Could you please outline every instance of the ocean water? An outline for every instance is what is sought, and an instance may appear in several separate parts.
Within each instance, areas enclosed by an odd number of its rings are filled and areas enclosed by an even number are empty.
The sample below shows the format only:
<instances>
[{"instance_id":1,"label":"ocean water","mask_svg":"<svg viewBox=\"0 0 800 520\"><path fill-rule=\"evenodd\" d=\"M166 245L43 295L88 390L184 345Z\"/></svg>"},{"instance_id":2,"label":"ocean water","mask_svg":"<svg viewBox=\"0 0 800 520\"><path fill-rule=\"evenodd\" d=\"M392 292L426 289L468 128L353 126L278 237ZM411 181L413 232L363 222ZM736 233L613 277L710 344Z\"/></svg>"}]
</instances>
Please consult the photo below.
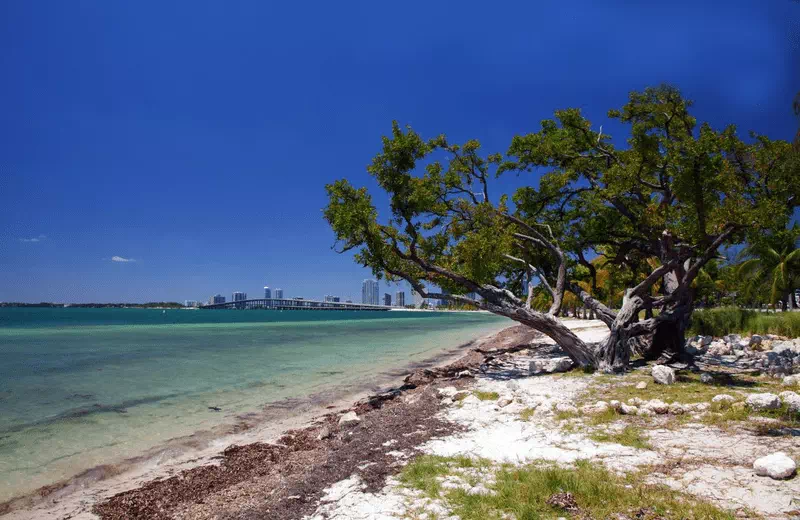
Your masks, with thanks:
<instances>
[{"instance_id":1,"label":"ocean water","mask_svg":"<svg viewBox=\"0 0 800 520\"><path fill-rule=\"evenodd\" d=\"M243 414L257 412L267 404L362 385L379 372L407 366L511 324L506 319L482 313L462 313L191 310L0 308L0 502L72 476L88 469L134 457L174 439L234 423Z\"/></svg>"}]
</instances>

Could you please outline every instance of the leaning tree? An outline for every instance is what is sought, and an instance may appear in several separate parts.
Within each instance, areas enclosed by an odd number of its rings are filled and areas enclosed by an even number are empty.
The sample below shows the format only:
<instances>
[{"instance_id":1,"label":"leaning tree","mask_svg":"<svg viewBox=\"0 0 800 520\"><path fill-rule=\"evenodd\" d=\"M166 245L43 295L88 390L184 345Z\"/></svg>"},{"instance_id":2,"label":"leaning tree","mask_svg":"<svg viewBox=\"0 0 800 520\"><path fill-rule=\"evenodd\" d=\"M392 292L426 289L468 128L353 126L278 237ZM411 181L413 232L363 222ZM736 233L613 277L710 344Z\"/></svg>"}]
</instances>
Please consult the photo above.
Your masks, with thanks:
<instances>
[{"instance_id":1,"label":"leaning tree","mask_svg":"<svg viewBox=\"0 0 800 520\"><path fill-rule=\"evenodd\" d=\"M631 129L626 146L616 147L608 134L595 130L578 109L556 111L554 119L542 121L540 131L514 138L506 154L483 155L477 140L454 145L443 135L426 140L410 128L403 129L396 123L367 170L389 197L390 216L381 219L368 191L341 179L326 187L330 200L323 213L336 235L338 251L355 251L355 259L380 277L406 281L421 295L474 305L531 327L553 339L577 364L607 371L625 370L629 362L631 340L646 335L651 352L680 352L692 306L692 283L701 268L716 255L721 246L739 241L746 230L783 225L793 209L792 182L798 172L784 159L791 145L754 134L748 143L738 138L732 125L718 132L707 124L699 125L689 112L691 105L675 88L661 87L632 93L627 104L607 115ZM605 306L575 281L579 270L593 279L598 255L629 273L630 282L618 311ZM558 319L566 291L572 292L609 327L609 337L598 345L586 344ZM509 194L494 194L496 176L530 172L540 175L538 187L525 186ZM537 310L530 305L536 287L550 294L548 311ZM443 288L439 294L430 290L431 285Z\"/></svg>"}]
</instances>

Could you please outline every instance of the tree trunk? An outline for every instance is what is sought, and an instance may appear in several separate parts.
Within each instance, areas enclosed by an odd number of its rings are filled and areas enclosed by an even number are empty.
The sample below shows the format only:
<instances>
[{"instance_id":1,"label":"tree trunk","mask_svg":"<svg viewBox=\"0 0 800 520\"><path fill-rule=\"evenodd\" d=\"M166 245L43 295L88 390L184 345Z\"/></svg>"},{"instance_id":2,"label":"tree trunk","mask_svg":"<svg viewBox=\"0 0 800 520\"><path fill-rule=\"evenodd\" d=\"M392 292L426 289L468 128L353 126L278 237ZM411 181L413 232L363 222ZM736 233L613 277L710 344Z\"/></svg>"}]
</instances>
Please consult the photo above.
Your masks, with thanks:
<instances>
[{"instance_id":1,"label":"tree trunk","mask_svg":"<svg viewBox=\"0 0 800 520\"><path fill-rule=\"evenodd\" d=\"M558 319L551 315L519 307L511 307L504 305L494 305L489 303L486 308L491 312L502 315L536 330L551 338L572 360L578 367L597 366L597 353L585 343Z\"/></svg>"}]
</instances>

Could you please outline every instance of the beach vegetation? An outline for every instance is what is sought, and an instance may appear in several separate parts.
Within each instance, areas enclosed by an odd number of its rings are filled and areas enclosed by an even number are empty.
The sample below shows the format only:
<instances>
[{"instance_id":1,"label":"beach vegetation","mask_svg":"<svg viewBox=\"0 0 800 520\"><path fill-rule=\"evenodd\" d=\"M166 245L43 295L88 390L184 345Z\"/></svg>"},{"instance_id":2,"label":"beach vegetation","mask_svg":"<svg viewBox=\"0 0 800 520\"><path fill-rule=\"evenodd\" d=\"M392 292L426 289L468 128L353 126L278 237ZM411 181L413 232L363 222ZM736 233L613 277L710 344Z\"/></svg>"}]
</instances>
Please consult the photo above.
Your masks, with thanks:
<instances>
[{"instance_id":1,"label":"beach vegetation","mask_svg":"<svg viewBox=\"0 0 800 520\"><path fill-rule=\"evenodd\" d=\"M473 393L479 400L484 401L494 401L498 400L500 396L498 392L490 391L483 391L477 390Z\"/></svg>"},{"instance_id":2,"label":"beach vegetation","mask_svg":"<svg viewBox=\"0 0 800 520\"><path fill-rule=\"evenodd\" d=\"M645 476L636 472L626 475L620 475L588 461L578 461L573 468L560 467L554 464L540 462L520 466L508 465L480 467L486 476L483 482L489 493L473 493L463 488L442 488L441 483L446 476L460 476L444 458L433 461L425 456L408 464L401 474L401 481L410 487L424 491L430 498L439 499L456 515L465 520L478 520L507 517L535 519L565 517L598 518L615 518L620 515L645 519L680 519L733 520L736 516L705 501L660 485L647 484Z\"/></svg>"},{"instance_id":3,"label":"beach vegetation","mask_svg":"<svg viewBox=\"0 0 800 520\"><path fill-rule=\"evenodd\" d=\"M800 337L800 312L763 312L731 307L722 307L713 309L702 309L694 312L691 319L690 332L694 334L715 336L720 337L730 333L737 333L746 335L759 334L772 334L791 337Z\"/></svg>"},{"instance_id":4,"label":"beach vegetation","mask_svg":"<svg viewBox=\"0 0 800 520\"><path fill-rule=\"evenodd\" d=\"M739 243L766 230L784 229L798 203L797 160L790 143L755 134L745 142L733 125L718 129L693 117L691 102L672 86L660 86L631 93L623 107L608 111L608 119L628 131L627 139L613 138L576 109L559 110L531 133L515 136L504 153L485 153L476 139L455 144L444 135L427 138L395 121L367 170L388 197L388 215L382 215L369 192L342 179L326 186L328 202L323 215L334 231L338 252L352 252L356 262L372 269L376 277L408 282L421 296L474 306L517 321L549 336L581 367L591 366L606 372L627 370L633 346L646 358L686 355L683 342L693 306L692 291L702 270L717 257L720 248ZM609 337L597 346L584 342L560 321L568 294L609 327ZM533 179L512 192L497 191L496 178L509 175ZM598 284L598 275L607 276L613 283Z\"/></svg>"},{"instance_id":5,"label":"beach vegetation","mask_svg":"<svg viewBox=\"0 0 800 520\"><path fill-rule=\"evenodd\" d=\"M650 449L650 445L646 436L643 432L642 428L632 425L626 425L620 432L614 432L609 430L603 431L597 431L588 436L593 440L604 443L614 443L639 449Z\"/></svg>"}]
</instances>

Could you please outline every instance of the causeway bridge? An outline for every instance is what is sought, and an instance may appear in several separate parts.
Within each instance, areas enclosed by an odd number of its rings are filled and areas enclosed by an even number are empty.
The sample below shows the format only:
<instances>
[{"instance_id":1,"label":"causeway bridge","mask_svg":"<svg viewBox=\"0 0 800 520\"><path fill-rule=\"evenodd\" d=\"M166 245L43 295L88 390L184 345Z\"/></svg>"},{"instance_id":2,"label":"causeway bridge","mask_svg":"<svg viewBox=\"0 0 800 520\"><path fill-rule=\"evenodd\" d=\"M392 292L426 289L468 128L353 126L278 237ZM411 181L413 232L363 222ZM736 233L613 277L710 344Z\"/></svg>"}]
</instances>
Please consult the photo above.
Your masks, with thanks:
<instances>
[{"instance_id":1,"label":"causeway bridge","mask_svg":"<svg viewBox=\"0 0 800 520\"><path fill-rule=\"evenodd\" d=\"M341 311L345 310L370 311L389 311L391 307L376 305L341 302L330 302L295 298L283 299L270 298L268 299L251 299L235 301L217 304L209 304L199 307L202 309L243 309L247 310L254 309L291 310L320 310Z\"/></svg>"}]
</instances>

